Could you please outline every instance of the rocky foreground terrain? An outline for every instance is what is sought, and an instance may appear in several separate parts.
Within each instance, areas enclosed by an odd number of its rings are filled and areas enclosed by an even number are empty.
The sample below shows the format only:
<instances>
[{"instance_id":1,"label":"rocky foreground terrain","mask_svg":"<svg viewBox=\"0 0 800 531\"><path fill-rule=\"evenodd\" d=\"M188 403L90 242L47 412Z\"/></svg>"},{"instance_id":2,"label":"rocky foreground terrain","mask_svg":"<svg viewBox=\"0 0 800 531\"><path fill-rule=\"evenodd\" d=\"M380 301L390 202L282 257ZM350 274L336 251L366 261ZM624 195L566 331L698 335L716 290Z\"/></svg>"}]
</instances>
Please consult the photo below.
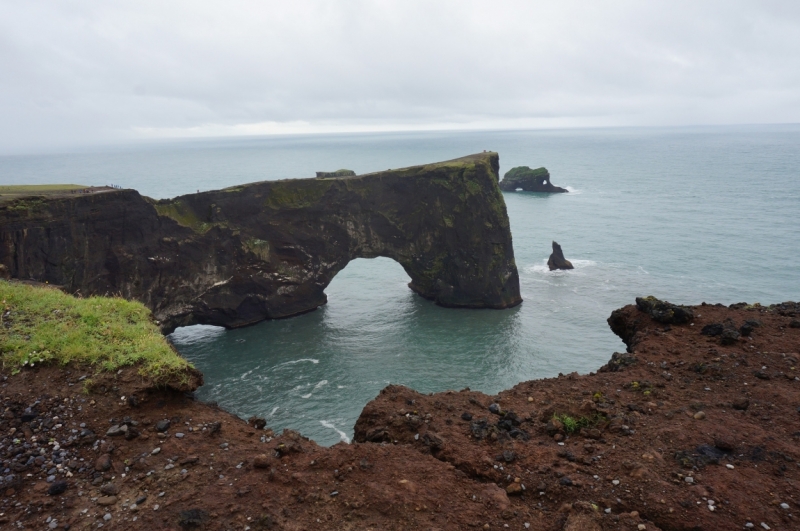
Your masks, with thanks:
<instances>
[{"instance_id":1,"label":"rocky foreground terrain","mask_svg":"<svg viewBox=\"0 0 800 531\"><path fill-rule=\"evenodd\" d=\"M372 530L397 529L637 530L800 529L800 304L790 303L768 307L743 305L676 307L647 298L613 313L608 323L629 347L595 373L524 382L493 397L467 389L426 395L391 385L366 406L355 428L355 443L323 448L291 431L275 436L258 418L247 423L211 405L200 403L183 393L152 388L132 368L87 381L80 367L32 367L15 374L2 372L0 427L0 529L333 529Z\"/></svg>"}]
</instances>

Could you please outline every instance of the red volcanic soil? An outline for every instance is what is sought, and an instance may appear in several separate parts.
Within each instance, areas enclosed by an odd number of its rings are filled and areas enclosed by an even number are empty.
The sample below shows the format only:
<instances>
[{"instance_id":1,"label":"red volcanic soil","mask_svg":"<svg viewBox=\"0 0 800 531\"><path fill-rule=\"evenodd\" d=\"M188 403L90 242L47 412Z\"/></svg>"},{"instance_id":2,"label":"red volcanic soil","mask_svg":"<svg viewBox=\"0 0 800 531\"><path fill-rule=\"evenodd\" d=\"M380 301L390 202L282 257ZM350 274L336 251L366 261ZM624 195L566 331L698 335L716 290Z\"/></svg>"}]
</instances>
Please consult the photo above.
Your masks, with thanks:
<instances>
[{"instance_id":1,"label":"red volcanic soil","mask_svg":"<svg viewBox=\"0 0 800 531\"><path fill-rule=\"evenodd\" d=\"M615 312L608 322L630 347L597 372L522 383L493 397L467 390L423 395L401 386L390 386L365 407L355 429L357 442L323 448L291 431L277 436L182 393L152 388L131 370L95 379L88 394L84 394L80 368L41 367L2 376L0 427L0 529L267 529L419 530L482 529L551 530L800 529L800 366L800 306L787 303L771 307L701 305L682 310L628 306Z\"/></svg>"}]
</instances>

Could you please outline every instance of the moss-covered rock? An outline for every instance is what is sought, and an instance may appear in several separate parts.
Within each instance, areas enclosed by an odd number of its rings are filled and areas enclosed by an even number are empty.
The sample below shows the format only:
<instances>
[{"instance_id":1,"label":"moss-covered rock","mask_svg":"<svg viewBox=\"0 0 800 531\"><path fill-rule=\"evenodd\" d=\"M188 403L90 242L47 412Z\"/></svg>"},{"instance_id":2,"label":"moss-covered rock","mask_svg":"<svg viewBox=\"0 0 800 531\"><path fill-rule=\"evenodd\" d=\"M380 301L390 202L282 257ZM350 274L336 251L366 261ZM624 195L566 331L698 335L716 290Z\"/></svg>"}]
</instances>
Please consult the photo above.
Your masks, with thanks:
<instances>
[{"instance_id":1,"label":"moss-covered rock","mask_svg":"<svg viewBox=\"0 0 800 531\"><path fill-rule=\"evenodd\" d=\"M507 308L521 303L518 278L505 203L498 187L498 154L484 153L455 160L358 176L267 181L158 201L143 197L133 190L116 190L98 194L44 198L36 209L25 207L24 198L0 203L0 261L13 277L46 281L83 294L116 294L141 301L151 309L165 331L184 324L203 323L237 327L265 319L286 317L309 311L326 302L324 290L336 274L354 258L386 256L399 262L411 278L410 289L444 306L475 308Z\"/></svg>"}]
</instances>

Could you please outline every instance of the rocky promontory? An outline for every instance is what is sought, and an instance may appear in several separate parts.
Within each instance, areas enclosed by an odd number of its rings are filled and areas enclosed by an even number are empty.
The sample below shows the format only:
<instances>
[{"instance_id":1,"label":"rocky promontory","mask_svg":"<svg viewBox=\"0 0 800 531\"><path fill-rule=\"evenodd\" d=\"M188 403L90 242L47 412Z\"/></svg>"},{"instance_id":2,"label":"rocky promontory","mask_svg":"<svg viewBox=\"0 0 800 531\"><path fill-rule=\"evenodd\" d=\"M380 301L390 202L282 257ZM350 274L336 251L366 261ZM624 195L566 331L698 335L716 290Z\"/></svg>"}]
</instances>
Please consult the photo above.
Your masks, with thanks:
<instances>
[{"instance_id":1,"label":"rocky promontory","mask_svg":"<svg viewBox=\"0 0 800 531\"><path fill-rule=\"evenodd\" d=\"M266 319L287 317L312 310L326 302L324 290L334 276L354 258L384 256L399 261L411 279L409 288L443 306L470 308L509 308L522 302L505 202L498 186L498 154L483 153L450 161L356 176L341 176L261 182L156 201L131 190L110 190L99 193L20 197L0 203L0 261L12 278L57 284L70 293L119 295L145 303L165 330L196 323L238 327Z\"/></svg>"},{"instance_id":2,"label":"rocky promontory","mask_svg":"<svg viewBox=\"0 0 800 531\"><path fill-rule=\"evenodd\" d=\"M797 529L800 506L800 379L797 375L800 352L799 304L679 306L648 297L614 312L608 323L627 345L594 373L523 382L494 396L466 389L427 394L391 384L365 407L355 426L355 443L324 448L290 430L276 435L259 419L243 420L182 393L145 385L134 369L96 375L90 387L82 384L87 373L81 366L26 366L17 375L0 368L4 412L0 418L0 524L15 529L106 529L440 530L493 529L589 531L636 530ZM740 335L733 343L701 332L707 327L737 325Z\"/></svg>"},{"instance_id":3,"label":"rocky promontory","mask_svg":"<svg viewBox=\"0 0 800 531\"><path fill-rule=\"evenodd\" d=\"M520 191L551 193L565 193L569 190L553 185L550 180L550 175L547 169L543 167L534 169L524 166L513 168L506 173L500 183L500 189L503 191Z\"/></svg>"}]
</instances>

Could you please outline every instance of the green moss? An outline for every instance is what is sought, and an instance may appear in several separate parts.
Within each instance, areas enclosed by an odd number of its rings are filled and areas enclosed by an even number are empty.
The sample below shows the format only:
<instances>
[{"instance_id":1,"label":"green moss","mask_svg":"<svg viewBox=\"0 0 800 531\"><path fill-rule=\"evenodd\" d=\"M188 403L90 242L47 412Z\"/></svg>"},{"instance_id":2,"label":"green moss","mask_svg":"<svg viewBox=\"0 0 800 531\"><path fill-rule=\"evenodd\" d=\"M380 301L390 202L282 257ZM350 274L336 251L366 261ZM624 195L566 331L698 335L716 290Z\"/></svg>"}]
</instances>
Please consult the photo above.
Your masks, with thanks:
<instances>
[{"instance_id":1,"label":"green moss","mask_svg":"<svg viewBox=\"0 0 800 531\"><path fill-rule=\"evenodd\" d=\"M543 167L532 169L526 166L521 166L510 169L504 176L504 180L515 180L531 178L533 179L542 178L549 178L549 173L547 169Z\"/></svg>"},{"instance_id":2,"label":"green moss","mask_svg":"<svg viewBox=\"0 0 800 531\"><path fill-rule=\"evenodd\" d=\"M43 208L46 203L44 199L36 197L19 199L12 202L9 206L9 210L20 212L31 212Z\"/></svg>"},{"instance_id":3,"label":"green moss","mask_svg":"<svg viewBox=\"0 0 800 531\"><path fill-rule=\"evenodd\" d=\"M4 367L16 372L24 367L52 363L63 365L74 363L91 365L99 371L115 371L122 367L138 365L140 375L150 378L157 383L186 379L186 370L192 366L171 347L152 320L149 310L140 303L117 298L93 297L84 299L73 297L53 288L37 287L4 281L0 281L0 300L2 307L0 318L0 358Z\"/></svg>"},{"instance_id":4,"label":"green moss","mask_svg":"<svg viewBox=\"0 0 800 531\"><path fill-rule=\"evenodd\" d=\"M469 193L473 195L481 195L482 189L479 183L473 180L468 180L466 183L466 187Z\"/></svg>"},{"instance_id":5,"label":"green moss","mask_svg":"<svg viewBox=\"0 0 800 531\"><path fill-rule=\"evenodd\" d=\"M573 434L578 432L582 429L588 428L592 428L604 420L606 420L604 416L598 413L596 413L590 416L584 416L576 417L566 414L554 414L553 418L561 422L564 427L564 431L568 434Z\"/></svg>"},{"instance_id":6,"label":"green moss","mask_svg":"<svg viewBox=\"0 0 800 531\"><path fill-rule=\"evenodd\" d=\"M277 181L272 184L266 201L266 205L271 208L277 209L288 208L304 208L312 205L318 203L329 189L334 181L326 180L296 180L292 181Z\"/></svg>"},{"instance_id":7,"label":"green moss","mask_svg":"<svg viewBox=\"0 0 800 531\"><path fill-rule=\"evenodd\" d=\"M159 215L171 218L183 226L190 228L199 233L204 233L210 229L213 224L201 220L193 209L181 201L178 200L174 201L159 201L153 204Z\"/></svg>"},{"instance_id":8,"label":"green moss","mask_svg":"<svg viewBox=\"0 0 800 531\"><path fill-rule=\"evenodd\" d=\"M257 239L250 239L244 242L244 247L249 251L257 256L261 260L266 262L269 261L270 249L270 245L268 241Z\"/></svg>"}]
</instances>

